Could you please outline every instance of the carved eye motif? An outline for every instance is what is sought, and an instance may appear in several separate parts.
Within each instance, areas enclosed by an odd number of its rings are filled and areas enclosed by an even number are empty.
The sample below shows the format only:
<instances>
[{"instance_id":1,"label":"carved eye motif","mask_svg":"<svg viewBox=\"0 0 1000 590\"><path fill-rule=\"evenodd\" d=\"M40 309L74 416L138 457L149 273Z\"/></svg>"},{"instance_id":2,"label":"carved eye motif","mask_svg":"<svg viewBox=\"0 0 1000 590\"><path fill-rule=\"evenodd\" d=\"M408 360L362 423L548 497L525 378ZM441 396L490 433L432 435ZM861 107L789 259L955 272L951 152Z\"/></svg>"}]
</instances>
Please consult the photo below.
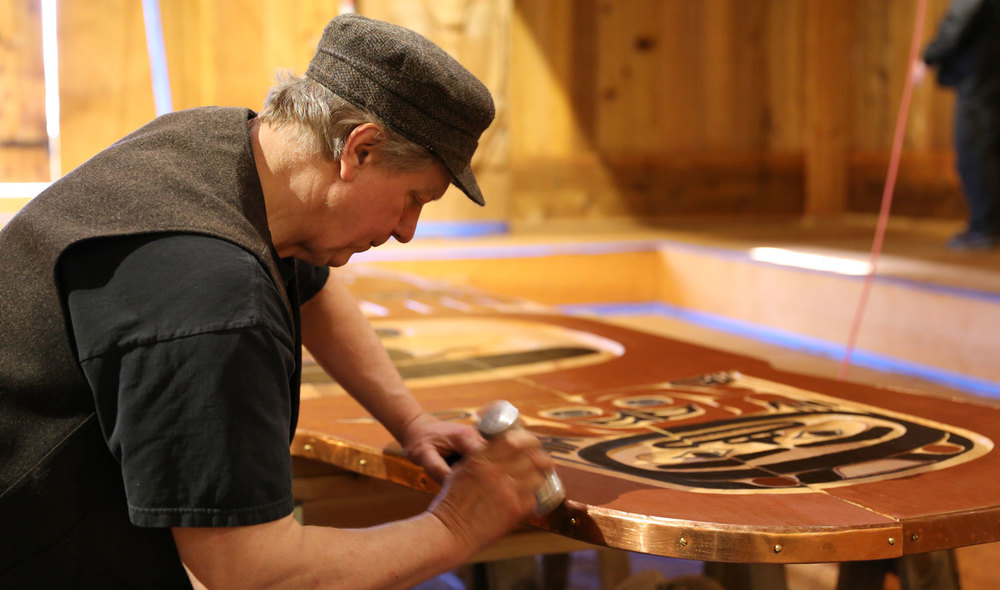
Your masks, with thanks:
<instances>
[{"instance_id":1,"label":"carved eye motif","mask_svg":"<svg viewBox=\"0 0 1000 590\"><path fill-rule=\"evenodd\" d=\"M539 414L544 418L556 420L578 420L582 418L589 418L605 414L600 408L580 406L574 407L567 407L544 410Z\"/></svg>"},{"instance_id":2,"label":"carved eye motif","mask_svg":"<svg viewBox=\"0 0 1000 590\"><path fill-rule=\"evenodd\" d=\"M673 399L667 396L655 395L648 395L646 396L640 396L617 399L613 402L615 406L632 409L641 409L652 408L671 405L675 403Z\"/></svg>"}]
</instances>

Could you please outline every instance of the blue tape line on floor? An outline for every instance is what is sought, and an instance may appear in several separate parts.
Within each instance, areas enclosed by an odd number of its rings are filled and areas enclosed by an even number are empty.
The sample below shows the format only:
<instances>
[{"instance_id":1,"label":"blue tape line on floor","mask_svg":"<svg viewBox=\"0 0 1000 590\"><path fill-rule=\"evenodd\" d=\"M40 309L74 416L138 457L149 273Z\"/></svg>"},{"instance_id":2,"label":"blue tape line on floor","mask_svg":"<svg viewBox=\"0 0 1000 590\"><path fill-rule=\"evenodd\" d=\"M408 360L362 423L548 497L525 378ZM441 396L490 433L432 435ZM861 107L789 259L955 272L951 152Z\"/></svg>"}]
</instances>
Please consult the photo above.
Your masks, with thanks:
<instances>
[{"instance_id":1,"label":"blue tape line on floor","mask_svg":"<svg viewBox=\"0 0 1000 590\"><path fill-rule=\"evenodd\" d=\"M628 315L659 315L794 350L839 361L843 357L845 349L843 345L704 312L695 311L659 302L640 302L634 303L564 305L557 307L565 313L573 315L617 316ZM935 368L866 351L855 349L852 355L852 365L880 371L912 376L978 395L1000 398L1000 383Z\"/></svg>"}]
</instances>

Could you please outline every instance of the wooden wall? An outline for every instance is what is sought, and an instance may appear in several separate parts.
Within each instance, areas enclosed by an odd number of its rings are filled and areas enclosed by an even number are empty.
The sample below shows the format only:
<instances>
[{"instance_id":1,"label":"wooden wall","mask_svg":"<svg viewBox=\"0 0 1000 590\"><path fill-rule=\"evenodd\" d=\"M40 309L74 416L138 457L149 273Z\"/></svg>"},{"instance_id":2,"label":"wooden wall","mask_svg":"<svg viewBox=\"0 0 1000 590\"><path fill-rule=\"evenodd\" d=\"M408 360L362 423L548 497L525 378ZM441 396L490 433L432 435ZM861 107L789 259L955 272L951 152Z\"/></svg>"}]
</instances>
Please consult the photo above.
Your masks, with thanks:
<instances>
[{"instance_id":1,"label":"wooden wall","mask_svg":"<svg viewBox=\"0 0 1000 590\"><path fill-rule=\"evenodd\" d=\"M628 0L556 0L545 2L518 1L512 48L512 218L541 221L555 217L660 216L695 214L823 213L877 210L906 69L916 5L915 0ZM952 98L929 81L915 93L895 211L915 214L960 215L962 203L951 167L950 139ZM931 0L924 38L930 36L947 1Z\"/></svg>"},{"instance_id":2,"label":"wooden wall","mask_svg":"<svg viewBox=\"0 0 1000 590\"><path fill-rule=\"evenodd\" d=\"M13 2L5 0L0 3L0 182L32 182L46 180L49 175L48 152L44 103L44 78L41 47L41 17L38 2Z\"/></svg>"},{"instance_id":3,"label":"wooden wall","mask_svg":"<svg viewBox=\"0 0 1000 590\"><path fill-rule=\"evenodd\" d=\"M63 173L68 172L114 141L153 118L155 114L141 3L133 0L101 0L99 8L94 3L65 1L58 2L59 80L60 101L61 161Z\"/></svg>"},{"instance_id":4,"label":"wooden wall","mask_svg":"<svg viewBox=\"0 0 1000 590\"><path fill-rule=\"evenodd\" d=\"M160 8L174 110L206 105L260 107L279 67L303 73L327 20L338 11L337 0L298 2L275 0L208 2L196 0L161 0ZM64 101L61 115L64 170L70 170L113 141L153 118L155 114L141 2L134 0L100 0L96 2L60 2L60 88Z\"/></svg>"},{"instance_id":5,"label":"wooden wall","mask_svg":"<svg viewBox=\"0 0 1000 590\"><path fill-rule=\"evenodd\" d=\"M499 117L482 141L476 165L490 205L482 210L459 198L449 198L426 214L431 219L496 219L527 225L558 219L708 215L826 214L877 209L906 68L916 0L357 0L358 12L409 26L440 43L482 79L496 95ZM259 107L278 67L303 72L326 21L339 10L339 0L216 0L160 0L175 110L211 103ZM62 168L68 170L155 115L140 4L133 0L60 1ZM4 0L0 24L0 181L46 179L41 70L37 0ZM894 213L956 217L964 211L950 152L952 96L929 81L915 91ZM948 0L930 0L924 39L932 34Z\"/></svg>"}]
</instances>

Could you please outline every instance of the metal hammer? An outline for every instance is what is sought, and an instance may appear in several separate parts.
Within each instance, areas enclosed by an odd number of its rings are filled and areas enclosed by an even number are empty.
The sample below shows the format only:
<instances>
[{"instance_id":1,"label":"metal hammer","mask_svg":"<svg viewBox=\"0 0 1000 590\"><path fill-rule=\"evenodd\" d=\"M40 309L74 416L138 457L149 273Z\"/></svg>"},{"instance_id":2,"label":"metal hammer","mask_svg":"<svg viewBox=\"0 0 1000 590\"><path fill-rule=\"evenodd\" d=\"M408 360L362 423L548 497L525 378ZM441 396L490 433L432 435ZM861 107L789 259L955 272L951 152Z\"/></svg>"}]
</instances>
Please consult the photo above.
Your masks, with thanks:
<instances>
[{"instance_id":1,"label":"metal hammer","mask_svg":"<svg viewBox=\"0 0 1000 590\"><path fill-rule=\"evenodd\" d=\"M478 426L479 431L484 438L490 439L499 435L511 428L522 429L518 409L508 401L501 400L491 404L485 408ZM545 480L541 487L535 491L537 506L535 512L539 515L547 514L560 505L565 498L565 491L562 483L554 470L547 470Z\"/></svg>"}]
</instances>

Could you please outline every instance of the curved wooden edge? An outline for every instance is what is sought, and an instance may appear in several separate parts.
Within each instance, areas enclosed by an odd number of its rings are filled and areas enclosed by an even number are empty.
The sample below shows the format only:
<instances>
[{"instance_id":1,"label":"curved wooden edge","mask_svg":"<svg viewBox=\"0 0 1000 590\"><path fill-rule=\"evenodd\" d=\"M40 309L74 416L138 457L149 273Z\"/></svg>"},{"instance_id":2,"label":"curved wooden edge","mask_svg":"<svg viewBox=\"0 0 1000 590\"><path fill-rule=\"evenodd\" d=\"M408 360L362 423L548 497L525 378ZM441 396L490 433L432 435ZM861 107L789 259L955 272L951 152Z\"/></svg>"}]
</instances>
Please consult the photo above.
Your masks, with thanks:
<instances>
[{"instance_id":1,"label":"curved wooden edge","mask_svg":"<svg viewBox=\"0 0 1000 590\"><path fill-rule=\"evenodd\" d=\"M440 489L440 485L429 476L423 469L401 456L387 453L383 450L354 443L349 443L328 435L300 429L296 433L291 446L291 455L316 460L359 474L393 482L425 493L436 494Z\"/></svg>"},{"instance_id":2,"label":"curved wooden edge","mask_svg":"<svg viewBox=\"0 0 1000 590\"><path fill-rule=\"evenodd\" d=\"M551 514L530 524L585 542L619 549L677 558L701 561L741 563L812 563L886 559L903 556L902 526L894 524L864 528L814 527L805 530L736 526L650 517L582 504L571 499Z\"/></svg>"},{"instance_id":3,"label":"curved wooden edge","mask_svg":"<svg viewBox=\"0 0 1000 590\"><path fill-rule=\"evenodd\" d=\"M904 541L904 554L914 554L951 549L972 545L1000 541L997 531L1000 530L1000 505L962 514L944 514L903 521L902 537Z\"/></svg>"},{"instance_id":4,"label":"curved wooden edge","mask_svg":"<svg viewBox=\"0 0 1000 590\"><path fill-rule=\"evenodd\" d=\"M865 528L813 527L808 530L754 528L650 517L589 505L569 499L551 514L529 520L525 524L589 544L670 557L702 561L744 563L810 563L884 559L901 557L905 546L902 525L894 524ZM331 436L301 429L294 438L291 449L294 456L314 459L359 474L389 481L431 494L437 493L441 488L424 470L401 456L356 443L349 443Z\"/></svg>"}]
</instances>

